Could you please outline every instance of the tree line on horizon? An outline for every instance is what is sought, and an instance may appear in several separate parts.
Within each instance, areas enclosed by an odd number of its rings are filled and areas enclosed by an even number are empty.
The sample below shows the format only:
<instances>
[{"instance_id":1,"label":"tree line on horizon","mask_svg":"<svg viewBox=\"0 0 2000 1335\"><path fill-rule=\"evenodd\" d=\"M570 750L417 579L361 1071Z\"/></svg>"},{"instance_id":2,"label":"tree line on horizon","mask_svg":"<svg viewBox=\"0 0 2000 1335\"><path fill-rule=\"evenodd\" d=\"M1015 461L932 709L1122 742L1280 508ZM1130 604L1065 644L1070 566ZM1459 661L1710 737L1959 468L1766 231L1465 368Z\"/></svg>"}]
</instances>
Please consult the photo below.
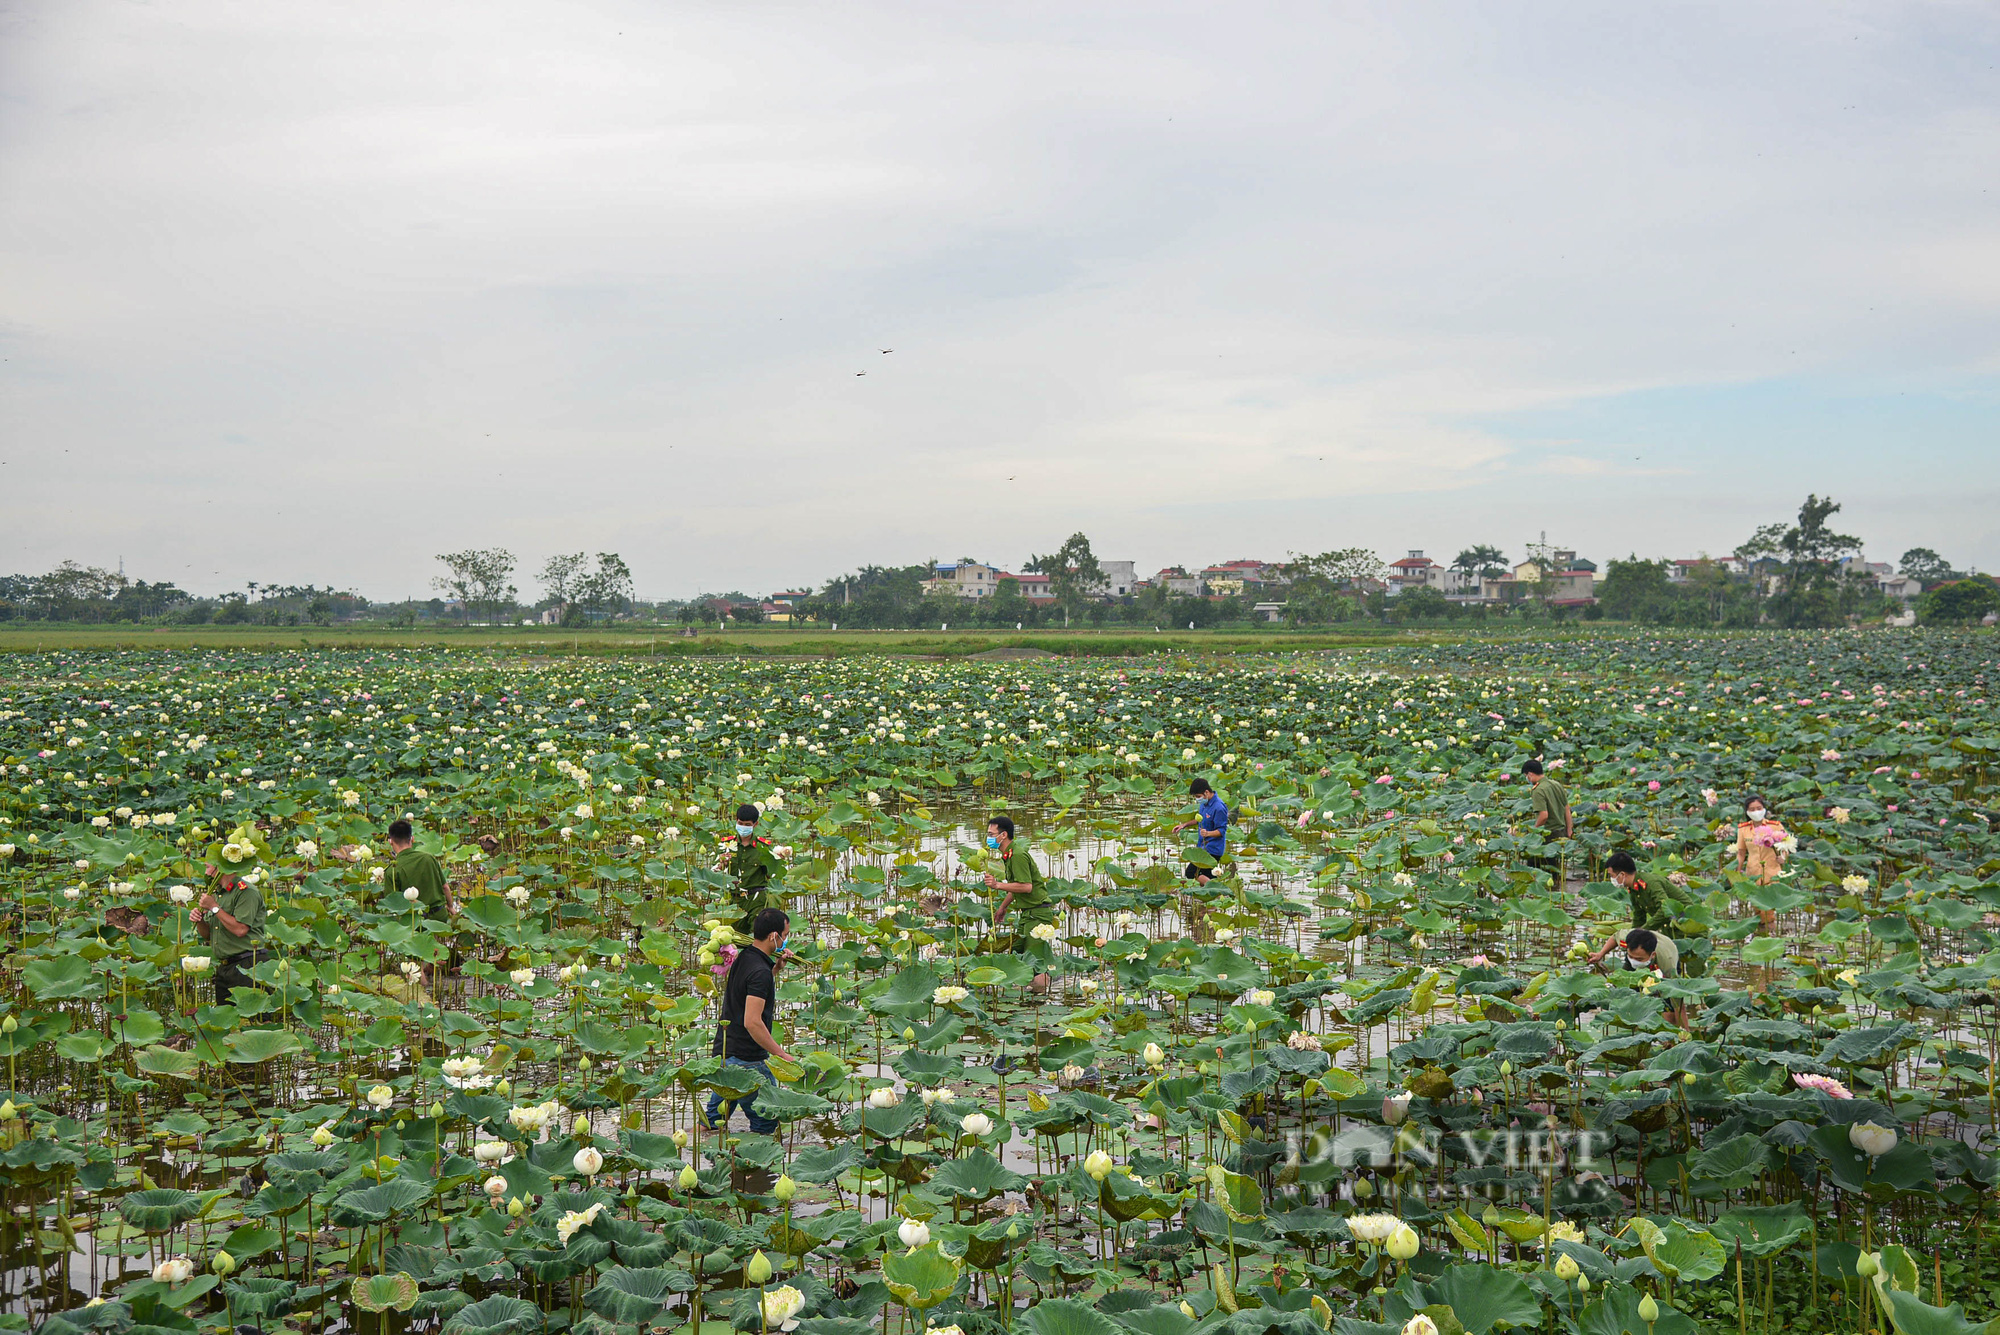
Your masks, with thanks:
<instances>
[{"instance_id":1,"label":"tree line on horizon","mask_svg":"<svg viewBox=\"0 0 2000 1335\"><path fill-rule=\"evenodd\" d=\"M1549 607L1546 587L1527 586L1520 602L1503 605L1459 602L1428 586L1388 596L1385 563L1371 550L1355 547L1291 556L1281 564L1282 620L1298 627L1372 621L1405 624L1460 620L1568 618L1686 627L1826 627L1901 609L1874 582L1841 564L1861 551L1860 539L1830 527L1840 504L1813 494L1792 522L1764 524L1729 554L1744 569L1732 572L1721 560L1696 564L1676 580L1672 561L1631 556L1606 563L1591 607ZM567 553L549 557L536 576L542 596L524 605L514 580L519 561L510 550L493 546L440 554L433 598L380 605L348 589L251 581L241 590L210 597L68 560L41 576L0 576L0 623L128 623L170 625L329 625L343 620L509 622L526 612L564 626L633 619L689 625L765 621L764 600L737 592L644 604L635 601L633 571L617 553ZM1051 598L1030 600L1012 579L1002 579L991 597L972 599L924 591L938 564L935 559L901 566L868 565L826 581L786 612L797 624L878 629L1071 625L1211 628L1260 618L1255 607L1273 600L1272 590L1254 589L1237 596L1191 596L1155 584L1122 598L1102 597L1103 572L1086 534L1077 531L1051 552L1029 556L1025 569L1048 577ZM2000 587L1991 576L1959 571L1928 546L1903 552L1897 570L1924 586L1917 610L1927 623L1967 623L2000 609ZM1500 547L1481 543L1463 548L1447 567L1467 579L1497 577L1510 569Z\"/></svg>"}]
</instances>

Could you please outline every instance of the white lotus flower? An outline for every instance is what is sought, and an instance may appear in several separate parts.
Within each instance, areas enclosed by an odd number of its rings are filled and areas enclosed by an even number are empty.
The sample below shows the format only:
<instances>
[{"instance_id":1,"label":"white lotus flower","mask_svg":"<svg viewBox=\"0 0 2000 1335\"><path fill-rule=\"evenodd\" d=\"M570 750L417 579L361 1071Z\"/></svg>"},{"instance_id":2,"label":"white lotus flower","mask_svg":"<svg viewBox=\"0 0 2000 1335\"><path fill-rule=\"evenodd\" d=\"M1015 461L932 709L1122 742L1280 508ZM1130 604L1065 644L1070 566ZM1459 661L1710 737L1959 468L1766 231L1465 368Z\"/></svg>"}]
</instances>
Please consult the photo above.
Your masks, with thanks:
<instances>
[{"instance_id":1,"label":"white lotus flower","mask_svg":"<svg viewBox=\"0 0 2000 1335\"><path fill-rule=\"evenodd\" d=\"M412 886L406 889L402 893L402 897L408 902L414 904L420 901L421 895L421 890L417 887Z\"/></svg>"},{"instance_id":2,"label":"white lotus flower","mask_svg":"<svg viewBox=\"0 0 2000 1335\"><path fill-rule=\"evenodd\" d=\"M379 1084L370 1089L366 1096L366 1101L373 1107L377 1109L387 1109L394 1100L394 1090L387 1085Z\"/></svg>"},{"instance_id":3,"label":"white lotus flower","mask_svg":"<svg viewBox=\"0 0 2000 1335\"><path fill-rule=\"evenodd\" d=\"M191 903L195 897L193 889L185 885L175 885L168 888L168 895L171 901L178 905L185 905Z\"/></svg>"},{"instance_id":4,"label":"white lotus flower","mask_svg":"<svg viewBox=\"0 0 2000 1335\"><path fill-rule=\"evenodd\" d=\"M1101 1183L1108 1177L1115 1167L1112 1157L1103 1150L1095 1150L1085 1157L1084 1166L1086 1172L1093 1180Z\"/></svg>"},{"instance_id":5,"label":"white lotus flower","mask_svg":"<svg viewBox=\"0 0 2000 1335\"><path fill-rule=\"evenodd\" d=\"M603 1166L603 1155L595 1148L587 1146L578 1150L573 1157L572 1164L576 1171L588 1177L594 1176L600 1172Z\"/></svg>"},{"instance_id":6,"label":"white lotus flower","mask_svg":"<svg viewBox=\"0 0 2000 1335\"><path fill-rule=\"evenodd\" d=\"M209 969L212 963L212 957L191 955L182 957L181 966L184 973L193 974L202 973Z\"/></svg>"},{"instance_id":7,"label":"white lotus flower","mask_svg":"<svg viewBox=\"0 0 2000 1335\"><path fill-rule=\"evenodd\" d=\"M894 1107L900 1102L900 1098L894 1088L889 1086L881 1086L869 1092L866 1102L869 1107L879 1109Z\"/></svg>"},{"instance_id":8,"label":"white lotus flower","mask_svg":"<svg viewBox=\"0 0 2000 1335\"><path fill-rule=\"evenodd\" d=\"M804 1295L795 1287L787 1285L764 1290L761 1299L761 1315L767 1328L785 1332L795 1330L798 1324L797 1314L805 1307Z\"/></svg>"},{"instance_id":9,"label":"white lotus flower","mask_svg":"<svg viewBox=\"0 0 2000 1335\"><path fill-rule=\"evenodd\" d=\"M1438 1328L1429 1317L1420 1312L1413 1315L1402 1327L1400 1335L1439 1335Z\"/></svg>"},{"instance_id":10,"label":"white lotus flower","mask_svg":"<svg viewBox=\"0 0 2000 1335\"><path fill-rule=\"evenodd\" d=\"M192 1277L194 1270L193 1261L185 1255L177 1255L158 1264L152 1272L152 1279L158 1283L173 1285L184 1283Z\"/></svg>"},{"instance_id":11,"label":"white lotus flower","mask_svg":"<svg viewBox=\"0 0 2000 1335\"><path fill-rule=\"evenodd\" d=\"M575 811L576 818L580 820L591 820L594 816L594 810L588 803L578 805Z\"/></svg>"},{"instance_id":12,"label":"white lotus flower","mask_svg":"<svg viewBox=\"0 0 2000 1335\"><path fill-rule=\"evenodd\" d=\"M1879 1158L1894 1148L1898 1142L1898 1134L1894 1129L1883 1127L1869 1120L1850 1125L1849 1140L1852 1147L1873 1158Z\"/></svg>"},{"instance_id":13,"label":"white lotus flower","mask_svg":"<svg viewBox=\"0 0 2000 1335\"><path fill-rule=\"evenodd\" d=\"M505 1159L511 1148L506 1142L488 1140L479 1142L474 1147L474 1157L479 1163L486 1164L498 1163Z\"/></svg>"},{"instance_id":14,"label":"white lotus flower","mask_svg":"<svg viewBox=\"0 0 2000 1335\"><path fill-rule=\"evenodd\" d=\"M302 860L310 861L318 856L319 850L317 843L311 840L301 840L295 846L295 854Z\"/></svg>"},{"instance_id":15,"label":"white lotus flower","mask_svg":"<svg viewBox=\"0 0 2000 1335\"><path fill-rule=\"evenodd\" d=\"M965 999L969 994L968 990L962 986L950 985L942 985L933 990L932 1001L936 1004L947 1004Z\"/></svg>"},{"instance_id":16,"label":"white lotus flower","mask_svg":"<svg viewBox=\"0 0 2000 1335\"><path fill-rule=\"evenodd\" d=\"M537 973L531 968L520 968L510 971L509 975L510 981L518 987L525 987L531 985L534 981Z\"/></svg>"},{"instance_id":17,"label":"white lotus flower","mask_svg":"<svg viewBox=\"0 0 2000 1335\"><path fill-rule=\"evenodd\" d=\"M1144 1062L1151 1067L1159 1067L1165 1065L1166 1055L1163 1049L1155 1042L1149 1042L1145 1047L1142 1054Z\"/></svg>"},{"instance_id":18,"label":"white lotus flower","mask_svg":"<svg viewBox=\"0 0 2000 1335\"><path fill-rule=\"evenodd\" d=\"M1058 935L1057 928L1052 924L1044 923L1035 925L1031 930L1030 935L1035 939L1047 942L1054 942Z\"/></svg>"},{"instance_id":19,"label":"white lotus flower","mask_svg":"<svg viewBox=\"0 0 2000 1335\"><path fill-rule=\"evenodd\" d=\"M1268 1007L1275 1002L1275 993L1268 989L1252 989L1244 994L1243 1000L1249 1004Z\"/></svg>"},{"instance_id":20,"label":"white lotus flower","mask_svg":"<svg viewBox=\"0 0 2000 1335\"><path fill-rule=\"evenodd\" d=\"M961 1124L964 1132L975 1137L984 1137L992 1132L994 1124L988 1116L978 1111L965 1116Z\"/></svg>"},{"instance_id":21,"label":"white lotus flower","mask_svg":"<svg viewBox=\"0 0 2000 1335\"><path fill-rule=\"evenodd\" d=\"M498 1175L494 1175L487 1178L483 1184L483 1189L490 1199L496 1202L505 1195L508 1188L508 1184L505 1178Z\"/></svg>"},{"instance_id":22,"label":"white lotus flower","mask_svg":"<svg viewBox=\"0 0 2000 1335\"><path fill-rule=\"evenodd\" d=\"M1350 1234L1359 1241L1372 1244L1383 1244L1400 1228L1405 1226L1400 1218L1392 1214L1379 1213L1350 1216L1347 1223Z\"/></svg>"},{"instance_id":23,"label":"white lotus flower","mask_svg":"<svg viewBox=\"0 0 2000 1335\"><path fill-rule=\"evenodd\" d=\"M904 1220L898 1227L898 1236L907 1248L914 1249L926 1245L930 1239L930 1231L924 1222L913 1220Z\"/></svg>"}]
</instances>

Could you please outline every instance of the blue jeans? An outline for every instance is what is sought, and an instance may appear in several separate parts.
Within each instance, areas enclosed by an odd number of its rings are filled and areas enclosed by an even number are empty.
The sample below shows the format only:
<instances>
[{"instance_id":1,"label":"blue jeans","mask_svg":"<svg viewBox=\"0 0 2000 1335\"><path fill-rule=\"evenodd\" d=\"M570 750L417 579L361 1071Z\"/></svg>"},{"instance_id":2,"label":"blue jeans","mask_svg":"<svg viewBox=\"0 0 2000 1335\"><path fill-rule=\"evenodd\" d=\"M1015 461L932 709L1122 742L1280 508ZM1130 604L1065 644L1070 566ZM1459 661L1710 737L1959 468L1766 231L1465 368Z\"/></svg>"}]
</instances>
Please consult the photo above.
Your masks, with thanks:
<instances>
[{"instance_id":1,"label":"blue jeans","mask_svg":"<svg viewBox=\"0 0 2000 1335\"><path fill-rule=\"evenodd\" d=\"M721 1093L714 1091L708 1103L706 1117L712 1127L725 1127L735 1107L740 1105L746 1113L753 1133L763 1135L773 1135L780 1125L777 1119L761 1115L755 1106L755 1090L737 1100L725 1101ZM775 1087L775 1080L765 1059L743 1059L728 1055L724 1060L725 1067L738 1067L754 1071L765 1084Z\"/></svg>"}]
</instances>

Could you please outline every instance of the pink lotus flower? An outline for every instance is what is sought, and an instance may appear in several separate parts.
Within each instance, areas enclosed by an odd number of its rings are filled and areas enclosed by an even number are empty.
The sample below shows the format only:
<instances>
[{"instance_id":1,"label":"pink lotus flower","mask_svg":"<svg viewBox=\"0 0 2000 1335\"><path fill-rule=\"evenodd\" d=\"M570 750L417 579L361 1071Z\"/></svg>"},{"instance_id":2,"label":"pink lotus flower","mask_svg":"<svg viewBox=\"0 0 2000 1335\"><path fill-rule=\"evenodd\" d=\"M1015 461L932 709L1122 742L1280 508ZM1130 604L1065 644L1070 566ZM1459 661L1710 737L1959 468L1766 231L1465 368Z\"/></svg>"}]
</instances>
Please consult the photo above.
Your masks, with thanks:
<instances>
[{"instance_id":1,"label":"pink lotus flower","mask_svg":"<svg viewBox=\"0 0 2000 1335\"><path fill-rule=\"evenodd\" d=\"M1886 765L1875 768L1872 772L1874 774L1884 774L1892 772L1892 767Z\"/></svg>"},{"instance_id":2,"label":"pink lotus flower","mask_svg":"<svg viewBox=\"0 0 2000 1335\"><path fill-rule=\"evenodd\" d=\"M1841 754L1838 750L1831 748L1827 748L1822 751L1820 757L1822 761L1835 762L1841 760Z\"/></svg>"},{"instance_id":3,"label":"pink lotus flower","mask_svg":"<svg viewBox=\"0 0 2000 1335\"><path fill-rule=\"evenodd\" d=\"M1649 780L1647 786L1648 792L1658 792L1661 788L1661 783L1657 780Z\"/></svg>"},{"instance_id":4,"label":"pink lotus flower","mask_svg":"<svg viewBox=\"0 0 2000 1335\"><path fill-rule=\"evenodd\" d=\"M1885 809L1889 812L1896 812L1900 809L1897 804L1888 804Z\"/></svg>"},{"instance_id":5,"label":"pink lotus flower","mask_svg":"<svg viewBox=\"0 0 2000 1335\"><path fill-rule=\"evenodd\" d=\"M1853 1096L1850 1090L1837 1080L1829 1076L1807 1073L1794 1073L1792 1078L1796 1086L1802 1089L1813 1090L1837 1099L1851 1099Z\"/></svg>"}]
</instances>

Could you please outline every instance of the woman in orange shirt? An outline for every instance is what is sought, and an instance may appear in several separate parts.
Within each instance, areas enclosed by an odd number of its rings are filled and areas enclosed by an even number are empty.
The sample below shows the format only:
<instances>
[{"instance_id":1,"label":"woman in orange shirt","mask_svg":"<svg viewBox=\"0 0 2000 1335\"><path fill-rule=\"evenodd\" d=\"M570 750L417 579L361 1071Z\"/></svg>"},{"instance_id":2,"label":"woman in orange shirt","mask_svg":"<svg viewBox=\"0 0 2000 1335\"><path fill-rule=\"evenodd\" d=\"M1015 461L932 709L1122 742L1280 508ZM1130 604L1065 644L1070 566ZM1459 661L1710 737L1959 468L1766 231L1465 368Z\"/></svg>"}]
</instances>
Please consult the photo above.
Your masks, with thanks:
<instances>
[{"instance_id":1,"label":"woman in orange shirt","mask_svg":"<svg viewBox=\"0 0 2000 1335\"><path fill-rule=\"evenodd\" d=\"M1739 874L1754 877L1759 885L1768 885L1782 873L1785 853L1777 846L1789 836L1771 813L1769 805L1762 796L1753 794L1746 801L1747 820L1739 823L1735 852L1736 868ZM1764 909L1759 911L1764 927L1770 929L1775 923L1775 911Z\"/></svg>"}]
</instances>

